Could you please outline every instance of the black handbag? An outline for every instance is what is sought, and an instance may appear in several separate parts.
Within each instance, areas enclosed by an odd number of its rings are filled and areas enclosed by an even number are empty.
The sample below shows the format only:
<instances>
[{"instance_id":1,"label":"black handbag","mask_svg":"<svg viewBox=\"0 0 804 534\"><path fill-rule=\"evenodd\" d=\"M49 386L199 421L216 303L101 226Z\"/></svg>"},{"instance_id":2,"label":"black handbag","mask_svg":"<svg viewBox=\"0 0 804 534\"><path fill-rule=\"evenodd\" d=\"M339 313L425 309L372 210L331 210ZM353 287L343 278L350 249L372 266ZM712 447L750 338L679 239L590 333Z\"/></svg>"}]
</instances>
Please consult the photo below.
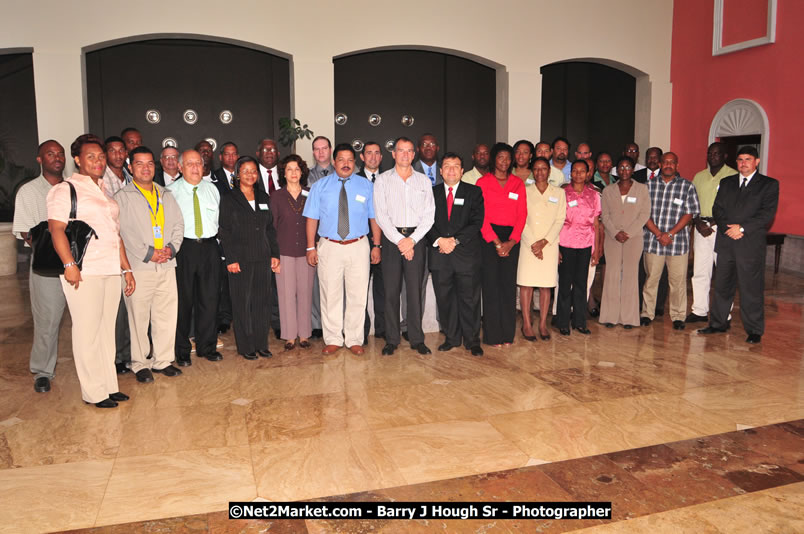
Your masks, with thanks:
<instances>
[{"instance_id":1,"label":"black handbag","mask_svg":"<svg viewBox=\"0 0 804 534\"><path fill-rule=\"evenodd\" d=\"M44 221L29 230L33 252L32 265L32 270L42 276L55 276L64 274L63 262L54 249L52 238L48 225L48 221ZM98 238L97 234L93 228L83 221L76 220L77 210L77 196L73 183L67 182L70 188L71 202L71 209L68 222L65 231L70 246L71 252L77 266L81 271L83 259L92 237Z\"/></svg>"}]
</instances>

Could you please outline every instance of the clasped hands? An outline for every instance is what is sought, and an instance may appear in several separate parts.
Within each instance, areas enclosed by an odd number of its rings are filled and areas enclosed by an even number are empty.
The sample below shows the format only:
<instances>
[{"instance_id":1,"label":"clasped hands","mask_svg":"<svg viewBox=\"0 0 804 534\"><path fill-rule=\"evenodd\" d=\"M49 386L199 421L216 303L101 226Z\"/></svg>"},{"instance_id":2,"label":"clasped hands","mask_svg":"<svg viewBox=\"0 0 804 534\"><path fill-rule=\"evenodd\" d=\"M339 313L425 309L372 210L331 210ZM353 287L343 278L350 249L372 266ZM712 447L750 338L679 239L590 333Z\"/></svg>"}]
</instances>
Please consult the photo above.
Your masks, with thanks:
<instances>
[{"instance_id":1,"label":"clasped hands","mask_svg":"<svg viewBox=\"0 0 804 534\"><path fill-rule=\"evenodd\" d=\"M729 224L727 226L726 235L732 239L737 240L741 239L744 235L740 228L742 227L738 224Z\"/></svg>"},{"instance_id":2,"label":"clasped hands","mask_svg":"<svg viewBox=\"0 0 804 534\"><path fill-rule=\"evenodd\" d=\"M397 243L398 249L403 257L409 261L413 259L414 255L414 251L415 243L411 237L406 237L402 239Z\"/></svg>"},{"instance_id":3,"label":"clasped hands","mask_svg":"<svg viewBox=\"0 0 804 534\"><path fill-rule=\"evenodd\" d=\"M169 261L172 257L172 250L168 247L163 247L163 248L155 250L150 260L152 262L160 264Z\"/></svg>"},{"instance_id":4,"label":"clasped hands","mask_svg":"<svg viewBox=\"0 0 804 534\"><path fill-rule=\"evenodd\" d=\"M228 263L227 268L228 272L233 274L237 274L242 272L238 261L233 263L229 264ZM280 272L280 260L277 258L271 258L271 271L277 274L281 273Z\"/></svg>"}]
</instances>

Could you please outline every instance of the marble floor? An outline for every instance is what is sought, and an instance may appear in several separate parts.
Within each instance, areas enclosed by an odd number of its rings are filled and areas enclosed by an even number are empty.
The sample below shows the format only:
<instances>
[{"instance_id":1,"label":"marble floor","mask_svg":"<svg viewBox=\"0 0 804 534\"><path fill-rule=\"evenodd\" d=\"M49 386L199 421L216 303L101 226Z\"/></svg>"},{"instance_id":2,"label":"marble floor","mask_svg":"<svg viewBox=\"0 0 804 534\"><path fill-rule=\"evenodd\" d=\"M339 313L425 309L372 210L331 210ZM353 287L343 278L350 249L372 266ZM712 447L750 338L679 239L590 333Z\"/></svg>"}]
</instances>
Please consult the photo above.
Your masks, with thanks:
<instances>
[{"instance_id":1,"label":"marble floor","mask_svg":"<svg viewBox=\"0 0 804 534\"><path fill-rule=\"evenodd\" d=\"M371 338L363 357L344 351L322 357L320 341L310 350L285 352L272 340L275 358L249 362L235 355L232 333L225 335L222 363L196 359L180 378L157 377L153 384L138 384L131 374L120 377L120 389L132 398L114 410L100 410L82 403L70 350L69 316L62 323L59 363L50 393L35 394L27 363L33 329L25 274L0 279L0 532L39 532L92 528L101 532L166 531L343 532L384 531L535 531L535 524L415 524L358 525L293 522L243 524L229 521L223 511L229 501L330 499L465 500L507 499L526 500L612 500L615 504L615 520L604 525L560 523L538 526L539 532L565 530L732 532L761 526L765 532L801 532L804 513L804 351L804 277L767 272L767 329L761 345L746 345L738 317L729 334L703 337L691 330L673 331L667 316L644 329L608 329L591 322L592 335L563 337L554 332L551 341L528 342L518 337L512 348L487 348L484 358L474 358L461 349L421 356L407 348L390 358L381 356L382 341ZM433 350L441 342L438 334L428 334L426 342Z\"/></svg>"}]
</instances>

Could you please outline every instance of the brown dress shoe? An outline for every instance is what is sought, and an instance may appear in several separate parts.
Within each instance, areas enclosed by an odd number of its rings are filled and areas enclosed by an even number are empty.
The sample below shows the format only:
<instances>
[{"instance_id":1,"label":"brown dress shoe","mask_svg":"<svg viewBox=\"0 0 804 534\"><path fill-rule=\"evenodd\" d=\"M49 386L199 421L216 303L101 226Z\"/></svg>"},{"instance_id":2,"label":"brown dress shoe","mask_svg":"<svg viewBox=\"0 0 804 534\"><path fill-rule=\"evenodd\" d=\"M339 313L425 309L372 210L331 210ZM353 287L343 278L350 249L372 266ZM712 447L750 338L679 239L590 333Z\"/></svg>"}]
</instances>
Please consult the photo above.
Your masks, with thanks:
<instances>
[{"instance_id":1,"label":"brown dress shoe","mask_svg":"<svg viewBox=\"0 0 804 534\"><path fill-rule=\"evenodd\" d=\"M325 354L332 354L339 350L341 348L340 346L332 345L327 345L323 348L322 353Z\"/></svg>"},{"instance_id":2,"label":"brown dress shoe","mask_svg":"<svg viewBox=\"0 0 804 534\"><path fill-rule=\"evenodd\" d=\"M355 345L350 347L350 351L354 354L356 355L360 355L364 354L364 349L359 345Z\"/></svg>"}]
</instances>

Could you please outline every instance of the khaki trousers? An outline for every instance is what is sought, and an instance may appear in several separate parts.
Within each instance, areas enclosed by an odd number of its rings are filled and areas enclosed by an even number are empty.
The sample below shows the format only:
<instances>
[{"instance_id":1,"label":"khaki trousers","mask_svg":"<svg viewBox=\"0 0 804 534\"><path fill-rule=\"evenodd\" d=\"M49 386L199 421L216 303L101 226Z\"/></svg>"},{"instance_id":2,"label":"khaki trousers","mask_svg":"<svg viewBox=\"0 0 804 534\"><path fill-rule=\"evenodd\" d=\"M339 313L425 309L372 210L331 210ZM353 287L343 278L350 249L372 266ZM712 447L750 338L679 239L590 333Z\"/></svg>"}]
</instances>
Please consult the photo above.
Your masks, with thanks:
<instances>
[{"instance_id":1,"label":"khaki trousers","mask_svg":"<svg viewBox=\"0 0 804 534\"><path fill-rule=\"evenodd\" d=\"M100 402L108 398L110 394L119 391L115 363L115 325L121 292L121 275L99 276L84 276L77 289L70 285L61 275L60 278L63 291L72 319L72 346L75 365L84 401L92 403Z\"/></svg>"},{"instance_id":2,"label":"khaki trousers","mask_svg":"<svg viewBox=\"0 0 804 534\"><path fill-rule=\"evenodd\" d=\"M667 256L644 253L644 265L646 273L646 279L643 289L643 306L641 316L653 320L655 313L658 286L665 264L668 270L670 315L672 321L684 321L686 317L687 302L686 278L688 267L688 254L672 256Z\"/></svg>"},{"instance_id":3,"label":"khaki trousers","mask_svg":"<svg viewBox=\"0 0 804 534\"><path fill-rule=\"evenodd\" d=\"M174 349L178 308L178 296L175 267L155 271L135 271L136 289L133 294L125 299L131 336L131 369L135 373L143 369L163 369L169 366L174 359ZM147 334L150 326L153 345L153 358L147 359L151 349L151 344Z\"/></svg>"},{"instance_id":4,"label":"khaki trousers","mask_svg":"<svg viewBox=\"0 0 804 534\"><path fill-rule=\"evenodd\" d=\"M320 284L321 308L321 320L325 345L345 346L350 347L355 345L360 346L363 342L363 326L370 271L369 242L365 237L351 244L343 245L322 238L318 245L318 275ZM344 307L344 288L346 297L346 302Z\"/></svg>"}]
</instances>

